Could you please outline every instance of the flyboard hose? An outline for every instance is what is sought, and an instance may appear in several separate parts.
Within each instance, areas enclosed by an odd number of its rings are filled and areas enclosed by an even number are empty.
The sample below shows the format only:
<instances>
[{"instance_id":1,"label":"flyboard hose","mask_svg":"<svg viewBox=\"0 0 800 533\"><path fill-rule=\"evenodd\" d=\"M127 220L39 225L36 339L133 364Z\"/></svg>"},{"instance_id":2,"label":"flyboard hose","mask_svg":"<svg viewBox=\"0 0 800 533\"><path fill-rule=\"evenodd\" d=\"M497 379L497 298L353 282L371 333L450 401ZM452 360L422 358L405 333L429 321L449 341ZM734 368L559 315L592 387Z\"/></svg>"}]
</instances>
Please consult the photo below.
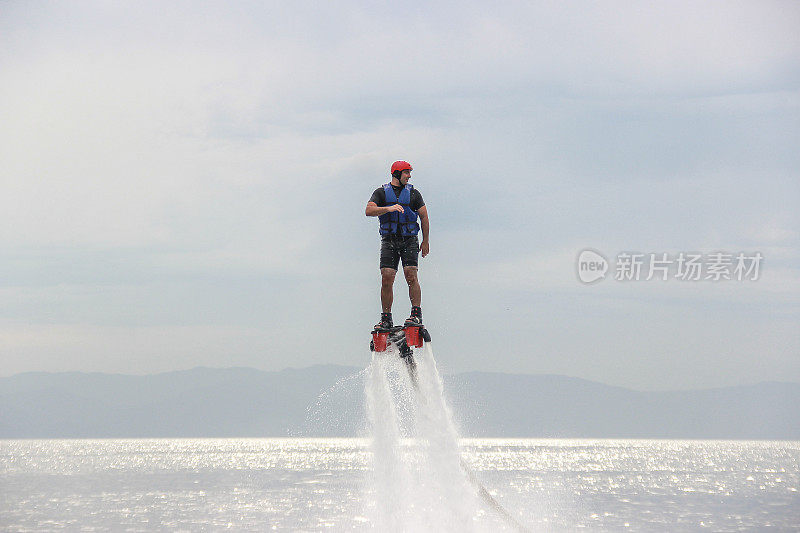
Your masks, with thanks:
<instances>
[{"instance_id":1,"label":"flyboard hose","mask_svg":"<svg viewBox=\"0 0 800 533\"><path fill-rule=\"evenodd\" d=\"M473 486L477 489L480 496L483 501L497 512L506 522L509 526L513 527L518 531L522 533L528 533L530 530L521 523L492 496L489 492L479 481L461 457L460 461L461 467L464 472Z\"/></svg>"},{"instance_id":2,"label":"flyboard hose","mask_svg":"<svg viewBox=\"0 0 800 533\"><path fill-rule=\"evenodd\" d=\"M460 466L470 482L477 491L483 502L493 509L509 526L521 533L528 533L531 531L525 526L512 514L500 504L480 482L474 473L465 462L463 458L459 457ZM418 385L417 379L417 368L412 357L407 357L407 362L412 382L420 400L424 403L426 399Z\"/></svg>"}]
</instances>

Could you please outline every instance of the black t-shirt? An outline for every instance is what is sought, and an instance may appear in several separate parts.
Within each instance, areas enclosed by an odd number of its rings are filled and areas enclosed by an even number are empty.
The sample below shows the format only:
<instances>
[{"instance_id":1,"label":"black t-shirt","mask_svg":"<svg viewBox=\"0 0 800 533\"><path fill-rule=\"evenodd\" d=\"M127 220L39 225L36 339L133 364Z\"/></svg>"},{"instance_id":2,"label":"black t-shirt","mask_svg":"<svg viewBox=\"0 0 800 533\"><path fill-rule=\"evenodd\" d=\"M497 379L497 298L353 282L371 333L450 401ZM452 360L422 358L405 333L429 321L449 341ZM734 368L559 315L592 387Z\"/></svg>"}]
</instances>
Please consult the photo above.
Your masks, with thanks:
<instances>
[{"instance_id":1,"label":"black t-shirt","mask_svg":"<svg viewBox=\"0 0 800 533\"><path fill-rule=\"evenodd\" d=\"M413 210L417 211L426 204L425 203L420 192L415 187L411 191L409 207ZM373 192L369 201L374 203L379 207L384 207L388 205L386 201L384 187L380 187ZM402 186L396 186L391 185L398 199L403 188Z\"/></svg>"}]
</instances>

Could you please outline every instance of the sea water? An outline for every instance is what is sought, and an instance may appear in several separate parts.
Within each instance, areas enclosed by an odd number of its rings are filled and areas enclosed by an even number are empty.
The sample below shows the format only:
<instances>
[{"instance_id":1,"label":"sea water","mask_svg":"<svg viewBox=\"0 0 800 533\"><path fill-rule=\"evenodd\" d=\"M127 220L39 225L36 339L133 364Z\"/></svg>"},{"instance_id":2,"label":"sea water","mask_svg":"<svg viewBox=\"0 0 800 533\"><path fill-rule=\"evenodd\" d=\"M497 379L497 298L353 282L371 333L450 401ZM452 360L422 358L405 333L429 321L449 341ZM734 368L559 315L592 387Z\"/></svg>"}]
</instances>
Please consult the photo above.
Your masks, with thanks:
<instances>
[{"instance_id":1,"label":"sea water","mask_svg":"<svg viewBox=\"0 0 800 533\"><path fill-rule=\"evenodd\" d=\"M358 531L373 530L371 502L371 445L368 439L116 439L108 440L0 440L0 531L100 530L129 531L191 531L231 529L237 531ZM800 530L800 442L754 441L602 440L564 439L461 439L463 459L490 492L534 531L614 530L619 531L707 531ZM474 521L475 530L494 531L506 527L487 509L477 510ZM406 488L401 485L396 500L384 502L401 509L410 503L405 490L414 489L410 479ZM444 505L440 523L453 511Z\"/></svg>"},{"instance_id":2,"label":"sea water","mask_svg":"<svg viewBox=\"0 0 800 533\"><path fill-rule=\"evenodd\" d=\"M431 351L418 353L418 382L415 387L399 358L376 354L362 375L367 418L363 438L8 440L0 440L0 528L4 531L270 531L514 531L515 526L478 493L469 473L508 514L530 531L754 531L800 531L800 441L595 440L581 439L458 439Z\"/></svg>"}]
</instances>

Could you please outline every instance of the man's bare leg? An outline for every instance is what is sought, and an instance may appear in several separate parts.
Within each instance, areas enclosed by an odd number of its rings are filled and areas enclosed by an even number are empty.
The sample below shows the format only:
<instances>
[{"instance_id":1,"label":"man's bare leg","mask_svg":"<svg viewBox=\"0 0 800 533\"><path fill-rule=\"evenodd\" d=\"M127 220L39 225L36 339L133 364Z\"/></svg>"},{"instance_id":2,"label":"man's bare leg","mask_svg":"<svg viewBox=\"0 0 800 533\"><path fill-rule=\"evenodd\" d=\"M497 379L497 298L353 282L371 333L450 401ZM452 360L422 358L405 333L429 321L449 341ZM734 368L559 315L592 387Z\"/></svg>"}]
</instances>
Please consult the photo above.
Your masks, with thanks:
<instances>
[{"instance_id":1,"label":"man's bare leg","mask_svg":"<svg viewBox=\"0 0 800 533\"><path fill-rule=\"evenodd\" d=\"M393 285L395 278L396 270L389 268L381 268L381 296L382 312L387 313L391 312L393 301Z\"/></svg>"},{"instance_id":2,"label":"man's bare leg","mask_svg":"<svg viewBox=\"0 0 800 533\"><path fill-rule=\"evenodd\" d=\"M415 266L403 267L405 278L409 287L409 294L411 305L417 307L421 305L421 288L418 279L418 267Z\"/></svg>"}]
</instances>

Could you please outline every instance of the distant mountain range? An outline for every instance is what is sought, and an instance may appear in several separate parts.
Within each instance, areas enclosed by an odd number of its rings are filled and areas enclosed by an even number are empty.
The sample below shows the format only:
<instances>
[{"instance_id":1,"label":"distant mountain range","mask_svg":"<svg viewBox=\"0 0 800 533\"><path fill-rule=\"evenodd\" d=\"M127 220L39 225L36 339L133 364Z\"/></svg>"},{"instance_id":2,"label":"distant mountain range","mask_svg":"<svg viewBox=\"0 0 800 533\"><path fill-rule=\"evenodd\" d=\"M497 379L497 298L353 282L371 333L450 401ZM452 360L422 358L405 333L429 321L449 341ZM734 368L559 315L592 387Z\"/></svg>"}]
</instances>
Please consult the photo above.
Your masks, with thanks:
<instances>
[{"instance_id":1,"label":"distant mountain range","mask_svg":"<svg viewBox=\"0 0 800 533\"><path fill-rule=\"evenodd\" d=\"M203 368L141 376L79 372L57 373L30 372L0 379L0 438L224 437L353 436L364 434L363 375L357 367L323 365L269 372L248 368ZM642 392L559 375L525 375L475 372L445 376L445 391L464 437L561 437L618 438L755 439L800 440L800 384L776 382L701 390L666 392Z\"/></svg>"}]
</instances>

